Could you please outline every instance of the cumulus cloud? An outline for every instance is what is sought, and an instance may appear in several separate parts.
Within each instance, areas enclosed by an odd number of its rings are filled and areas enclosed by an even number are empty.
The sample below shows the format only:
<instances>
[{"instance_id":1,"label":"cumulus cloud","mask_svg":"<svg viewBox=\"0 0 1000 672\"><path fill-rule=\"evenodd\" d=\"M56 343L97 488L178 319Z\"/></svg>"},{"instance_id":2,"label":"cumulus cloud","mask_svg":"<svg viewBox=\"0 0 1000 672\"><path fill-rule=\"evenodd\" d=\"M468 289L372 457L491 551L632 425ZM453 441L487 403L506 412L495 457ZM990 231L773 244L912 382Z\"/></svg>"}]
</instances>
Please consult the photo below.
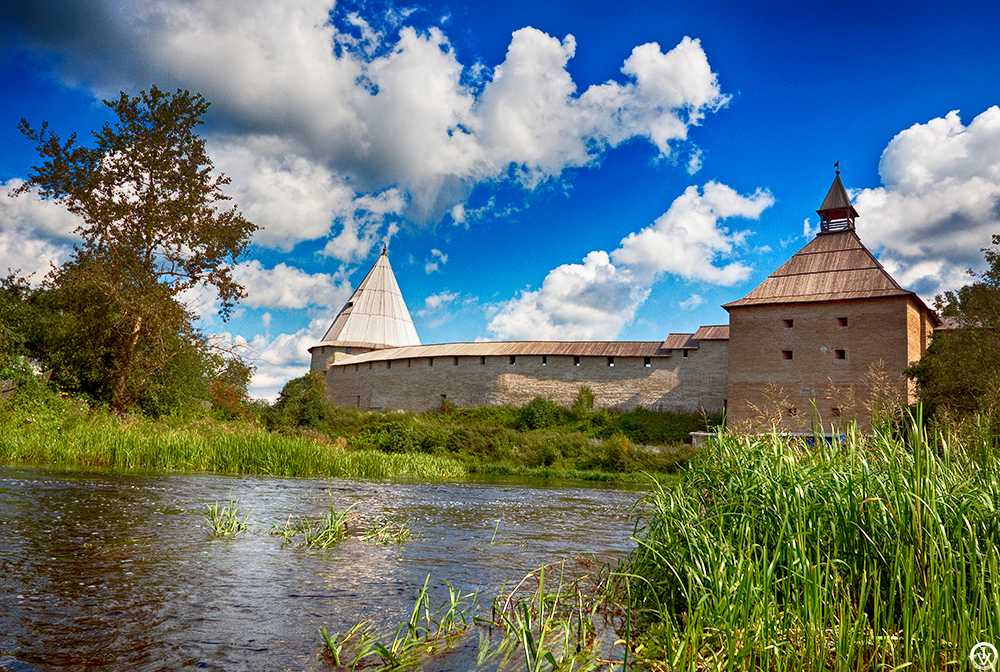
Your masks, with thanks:
<instances>
[{"instance_id":1,"label":"cumulus cloud","mask_svg":"<svg viewBox=\"0 0 1000 672\"><path fill-rule=\"evenodd\" d=\"M441 27L419 30L406 24L407 12L398 12L379 24L354 12L338 23L332 0L248 4L237 0L182 0L170 3L139 0L122 5L112 0L24 3L10 10L11 23L33 43L62 57L59 66L65 80L90 87L99 96L156 82L165 87L180 86L203 92L213 103L209 144L220 165L234 175L233 191L251 218L263 225L256 242L286 250L300 240L324 237L333 223L334 236L326 252L340 259L359 257L378 237L379 215L401 211L416 222L435 221L450 211L455 222L463 220L459 206L476 183L515 176L528 189L568 168L597 162L604 150L632 138L644 138L666 157L707 114L728 101L698 39L686 38L667 51L655 42L636 46L622 64L620 78L580 89L566 68L578 45L571 34L560 39L529 26L513 32L504 60L493 68L462 65ZM361 221L347 216L362 195L383 193L389 188L400 191L389 210L373 210Z\"/></svg>"},{"instance_id":2,"label":"cumulus cloud","mask_svg":"<svg viewBox=\"0 0 1000 672\"><path fill-rule=\"evenodd\" d=\"M79 219L56 202L41 199L37 194L29 192L15 197L12 193L23 184L22 180L14 178L0 184L0 275L12 270L34 275L35 282L54 265L58 265L69 257L75 237L75 230L80 223Z\"/></svg>"},{"instance_id":3,"label":"cumulus cloud","mask_svg":"<svg viewBox=\"0 0 1000 672\"><path fill-rule=\"evenodd\" d=\"M855 205L861 216L856 225L865 242L880 252L880 259L900 283L928 297L942 290L956 287L969 281L965 270L982 266L981 248L988 246L992 235L1000 229L1000 107L992 106L964 125L957 110L901 131L887 144L878 167L883 185L855 192Z\"/></svg>"},{"instance_id":4,"label":"cumulus cloud","mask_svg":"<svg viewBox=\"0 0 1000 672\"><path fill-rule=\"evenodd\" d=\"M311 274L281 262L268 270L257 259L235 265L233 272L234 279L245 287L247 294L242 304L257 308L274 308L299 309L311 306L339 308L350 296L352 289L346 274L339 272L334 274L320 273Z\"/></svg>"},{"instance_id":5,"label":"cumulus cloud","mask_svg":"<svg viewBox=\"0 0 1000 672\"><path fill-rule=\"evenodd\" d=\"M642 275L655 276L664 273L671 273L687 279L698 280L723 285L732 285L746 279L750 272L749 266L739 261L716 263L731 256L735 249L748 235L749 231L731 231L721 223L731 218L757 219L764 210L774 204L774 198L768 191L760 189L747 196L741 195L729 186L714 181L706 183L701 190L695 185L689 186L652 225L626 236L612 255L615 262L627 265Z\"/></svg>"},{"instance_id":6,"label":"cumulus cloud","mask_svg":"<svg viewBox=\"0 0 1000 672\"><path fill-rule=\"evenodd\" d=\"M648 297L649 287L637 283L629 270L615 267L606 251L592 251L578 264L564 264L548 272L539 290L523 290L518 296L503 304L489 323L488 328L496 337L510 339L579 340L613 338L633 318L638 307Z\"/></svg>"},{"instance_id":7,"label":"cumulus cloud","mask_svg":"<svg viewBox=\"0 0 1000 672\"><path fill-rule=\"evenodd\" d=\"M592 251L578 264L564 264L549 272L538 289L527 289L500 305L488 324L490 333L499 338L592 339L609 339L617 337L649 295L653 283L665 272L690 280L727 285L746 279L751 269L740 261L728 261L750 232L730 229L722 223L731 218L757 219L775 201L769 192L760 189L744 196L722 183L709 182L701 189L691 186L675 199L667 211L651 225L626 236L610 255L604 251Z\"/></svg>"},{"instance_id":8,"label":"cumulus cloud","mask_svg":"<svg viewBox=\"0 0 1000 672\"><path fill-rule=\"evenodd\" d=\"M321 273L311 274L282 262L271 268L266 268L257 259L237 264L233 268L233 278L245 288L247 295L241 302L241 306L253 308L294 309L315 308L339 308L350 296L352 289L346 272L342 269L333 274ZM201 284L188 289L181 293L178 298L199 320L208 325L215 324L215 316L219 308L218 294L213 287ZM265 329L270 325L270 315L266 313Z\"/></svg>"}]
</instances>

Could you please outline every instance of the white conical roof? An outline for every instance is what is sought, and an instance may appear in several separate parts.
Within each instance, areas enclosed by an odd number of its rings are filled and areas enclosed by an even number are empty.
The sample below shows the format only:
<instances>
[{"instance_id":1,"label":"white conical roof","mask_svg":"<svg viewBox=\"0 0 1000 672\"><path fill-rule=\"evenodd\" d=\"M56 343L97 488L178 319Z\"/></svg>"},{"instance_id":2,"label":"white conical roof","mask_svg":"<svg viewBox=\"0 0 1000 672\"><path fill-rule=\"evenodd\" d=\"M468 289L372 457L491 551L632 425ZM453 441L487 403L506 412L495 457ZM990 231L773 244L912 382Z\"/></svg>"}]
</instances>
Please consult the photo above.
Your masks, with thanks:
<instances>
[{"instance_id":1,"label":"white conical roof","mask_svg":"<svg viewBox=\"0 0 1000 672\"><path fill-rule=\"evenodd\" d=\"M363 346L390 347L420 345L420 341L388 259L387 252L384 247L376 262L339 313L322 339L323 344L339 343Z\"/></svg>"}]
</instances>

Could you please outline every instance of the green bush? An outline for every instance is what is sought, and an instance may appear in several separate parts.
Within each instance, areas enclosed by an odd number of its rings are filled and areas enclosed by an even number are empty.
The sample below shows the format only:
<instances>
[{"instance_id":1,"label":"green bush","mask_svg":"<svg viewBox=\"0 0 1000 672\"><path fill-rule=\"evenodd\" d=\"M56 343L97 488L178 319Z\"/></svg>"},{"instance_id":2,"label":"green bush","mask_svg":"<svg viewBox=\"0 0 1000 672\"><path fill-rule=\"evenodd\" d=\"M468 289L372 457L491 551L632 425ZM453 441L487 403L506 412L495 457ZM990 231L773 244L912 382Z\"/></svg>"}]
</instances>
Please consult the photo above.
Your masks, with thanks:
<instances>
[{"instance_id":1,"label":"green bush","mask_svg":"<svg viewBox=\"0 0 1000 672\"><path fill-rule=\"evenodd\" d=\"M523 407L520 412L520 428L530 430L549 428L564 422L566 417L566 411L556 403L546 398L536 397Z\"/></svg>"}]
</instances>

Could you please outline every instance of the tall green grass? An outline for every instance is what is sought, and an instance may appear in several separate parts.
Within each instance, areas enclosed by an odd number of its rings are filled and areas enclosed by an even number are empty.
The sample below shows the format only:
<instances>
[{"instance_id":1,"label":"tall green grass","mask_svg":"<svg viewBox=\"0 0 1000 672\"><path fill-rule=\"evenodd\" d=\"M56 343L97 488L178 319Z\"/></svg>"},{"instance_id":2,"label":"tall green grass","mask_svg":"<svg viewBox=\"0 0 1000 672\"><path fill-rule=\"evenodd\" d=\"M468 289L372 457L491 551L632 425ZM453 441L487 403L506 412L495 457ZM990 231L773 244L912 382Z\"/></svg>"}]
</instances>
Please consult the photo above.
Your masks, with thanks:
<instances>
[{"instance_id":1,"label":"tall green grass","mask_svg":"<svg viewBox=\"0 0 1000 672\"><path fill-rule=\"evenodd\" d=\"M107 413L66 406L54 409L9 407L0 410L0 464L48 465L130 471L193 472L309 477L339 477L373 479L457 480L466 477L466 469L457 461L446 456L382 452L374 450L349 450L327 441L272 432L248 423L179 419L118 418Z\"/></svg>"},{"instance_id":2,"label":"tall green grass","mask_svg":"<svg viewBox=\"0 0 1000 672\"><path fill-rule=\"evenodd\" d=\"M850 432L843 444L808 446L776 435L761 437L718 435L685 471L679 486L652 495L653 512L637 537L638 545L621 569L616 598L624 602L639 634L631 648L655 670L834 670L967 669L967 653L978 641L1000 642L1000 451L996 434L988 431L930 431L918 416L902 429L881 428L868 436Z\"/></svg>"}]
</instances>

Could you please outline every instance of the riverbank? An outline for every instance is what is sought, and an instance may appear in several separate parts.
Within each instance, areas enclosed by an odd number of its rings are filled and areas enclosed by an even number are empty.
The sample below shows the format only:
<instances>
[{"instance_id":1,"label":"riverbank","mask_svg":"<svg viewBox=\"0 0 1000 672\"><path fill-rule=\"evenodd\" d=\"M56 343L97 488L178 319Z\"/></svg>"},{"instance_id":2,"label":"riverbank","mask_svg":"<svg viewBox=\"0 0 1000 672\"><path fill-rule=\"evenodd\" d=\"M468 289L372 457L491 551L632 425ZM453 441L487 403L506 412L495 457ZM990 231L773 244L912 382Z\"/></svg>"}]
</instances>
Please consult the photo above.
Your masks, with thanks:
<instances>
[{"instance_id":1,"label":"riverbank","mask_svg":"<svg viewBox=\"0 0 1000 672\"><path fill-rule=\"evenodd\" d=\"M127 472L206 472L218 474L438 481L456 481L479 478L508 477L630 483L668 479L690 456L690 447L678 441L661 447L634 443L626 431L638 437L660 439L679 436L691 426L704 426L703 418L643 412L620 413L592 412L582 419L541 399L524 408L450 409L422 414L370 413L328 408L321 424L309 425L267 423L253 418L223 420L213 416L152 418L140 415L120 417L73 399L45 395L35 398L0 401L0 464L113 470Z\"/></svg>"},{"instance_id":2,"label":"riverbank","mask_svg":"<svg viewBox=\"0 0 1000 672\"><path fill-rule=\"evenodd\" d=\"M683 470L679 482L646 497L652 510L637 526L634 548L620 564L574 571L558 564L532 572L480 614L480 632L462 622L461 636L487 638L486 659L546 661L546 669L740 670L962 670L977 643L1000 640L1000 424L981 416L945 426L929 427L919 417L863 435L849 431L844 442L815 446L778 436L717 435ZM323 635L327 655L352 661L341 669L389 669L378 647L359 647L349 632ZM406 651L419 652L441 646L431 628L413 641L403 638Z\"/></svg>"},{"instance_id":3,"label":"riverbank","mask_svg":"<svg viewBox=\"0 0 1000 672\"><path fill-rule=\"evenodd\" d=\"M619 570L624 577L615 596L632 617L635 655L640 659L671 662L668 669L695 669L846 670L961 668L976 642L1000 642L1000 440L997 423L980 416L957 426L929 427L919 419L867 435L849 433L845 444L815 447L771 437L724 436L709 441L674 487L651 496L654 509L638 539L638 546Z\"/></svg>"}]
</instances>

